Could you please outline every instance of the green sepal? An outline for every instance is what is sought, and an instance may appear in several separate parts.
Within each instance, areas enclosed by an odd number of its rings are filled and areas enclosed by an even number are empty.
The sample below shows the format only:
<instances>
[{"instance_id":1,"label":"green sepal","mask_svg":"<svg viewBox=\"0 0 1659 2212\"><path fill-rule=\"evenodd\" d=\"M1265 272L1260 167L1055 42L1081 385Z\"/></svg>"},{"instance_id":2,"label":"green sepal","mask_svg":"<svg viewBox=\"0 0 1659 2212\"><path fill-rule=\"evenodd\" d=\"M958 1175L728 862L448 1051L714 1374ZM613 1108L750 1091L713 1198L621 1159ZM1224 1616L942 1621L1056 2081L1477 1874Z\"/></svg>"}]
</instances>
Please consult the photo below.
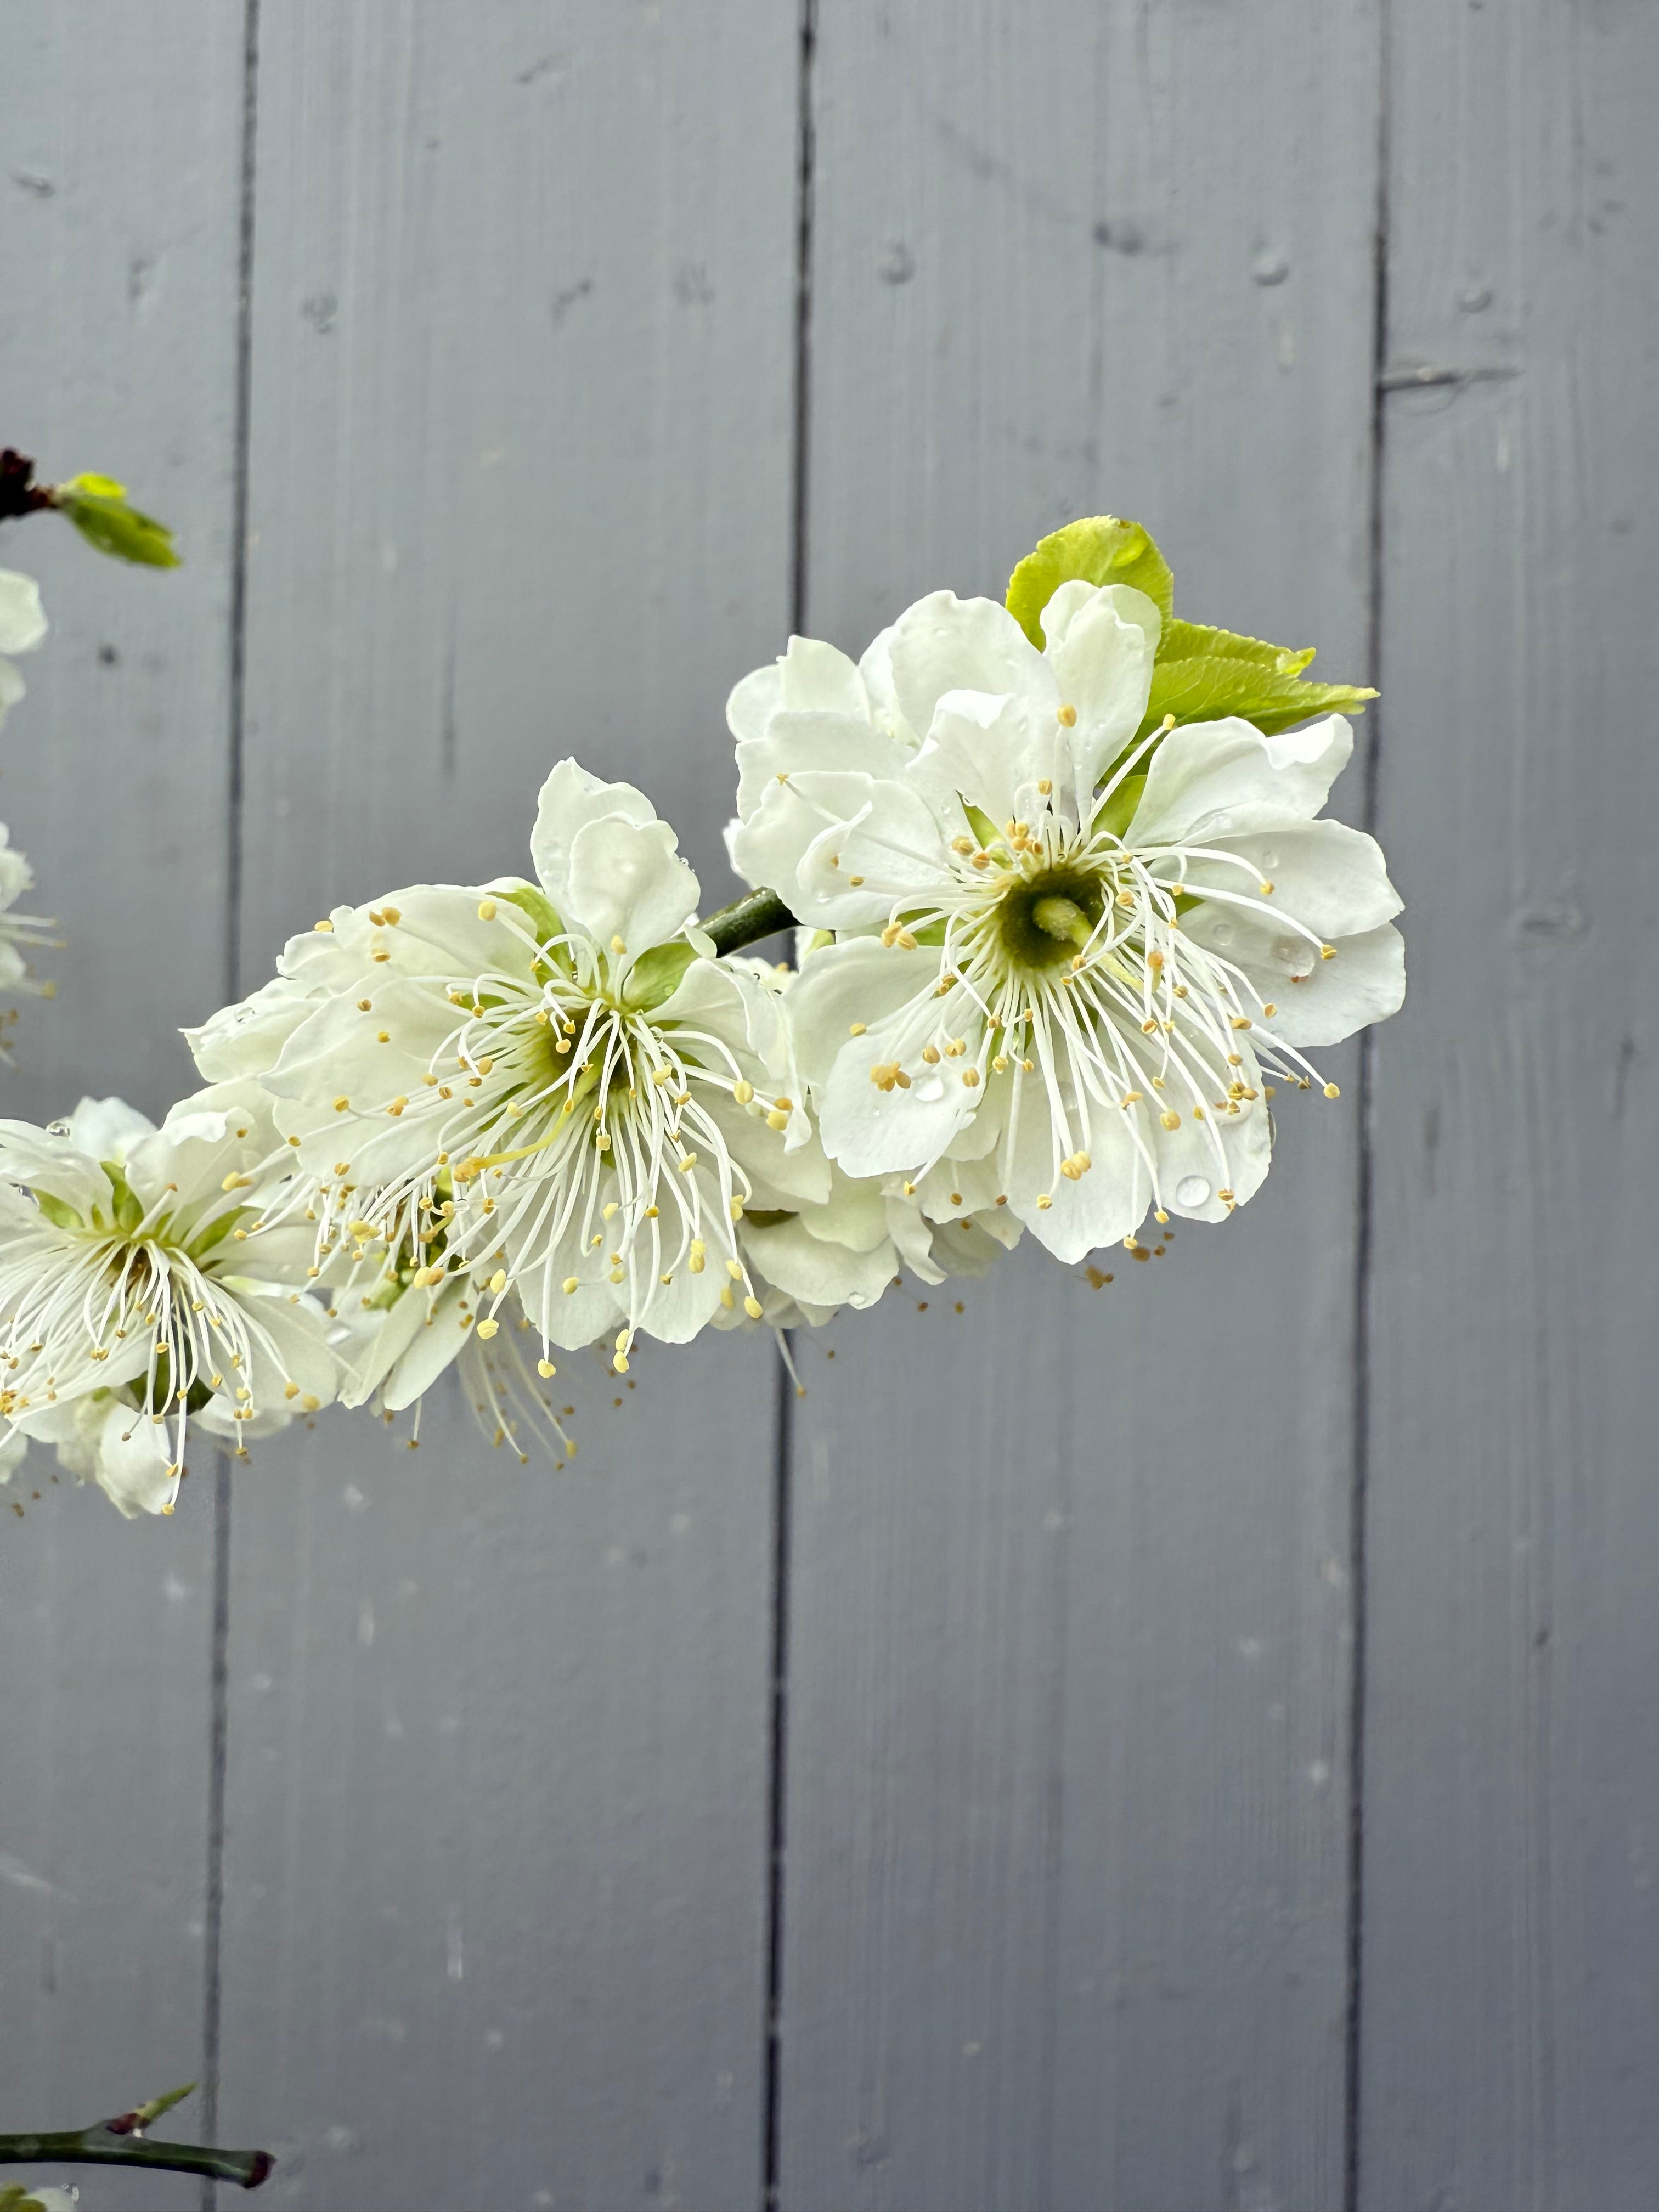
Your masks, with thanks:
<instances>
[{"instance_id":1,"label":"green sepal","mask_svg":"<svg viewBox=\"0 0 1659 2212\"><path fill-rule=\"evenodd\" d=\"M50 1193L37 1190L34 1194L40 1211L55 1225L66 1230L81 1230L84 1225L81 1215L69 1202Z\"/></svg>"},{"instance_id":2,"label":"green sepal","mask_svg":"<svg viewBox=\"0 0 1659 2212\"><path fill-rule=\"evenodd\" d=\"M98 474L82 474L53 488L52 503L97 550L131 563L167 568L180 565L171 530L153 517L130 505L123 484Z\"/></svg>"},{"instance_id":3,"label":"green sepal","mask_svg":"<svg viewBox=\"0 0 1659 2212\"><path fill-rule=\"evenodd\" d=\"M654 946L634 962L623 995L623 1004L632 1011L648 1012L662 1005L678 988L690 964L700 957L696 947L683 939Z\"/></svg>"},{"instance_id":4,"label":"green sepal","mask_svg":"<svg viewBox=\"0 0 1659 2212\"><path fill-rule=\"evenodd\" d=\"M116 1163L106 1161L100 1164L111 1186L114 1224L118 1230L129 1234L136 1230L143 1218L145 1209L129 1185L121 1167Z\"/></svg>"},{"instance_id":5,"label":"green sepal","mask_svg":"<svg viewBox=\"0 0 1659 2212\"><path fill-rule=\"evenodd\" d=\"M1249 721L1265 734L1272 735L1322 712L1358 713L1376 691L1369 688L1307 682L1303 673L1315 658L1315 648L1291 650L1214 627L1173 620L1166 622L1157 654L1147 709L1139 734L1144 736L1172 714L1177 724L1235 717Z\"/></svg>"},{"instance_id":6,"label":"green sepal","mask_svg":"<svg viewBox=\"0 0 1659 2212\"><path fill-rule=\"evenodd\" d=\"M1138 806L1147 780L1145 772L1123 777L1096 813L1091 827L1094 831L1109 831L1121 838L1124 836Z\"/></svg>"},{"instance_id":7,"label":"green sepal","mask_svg":"<svg viewBox=\"0 0 1659 2212\"><path fill-rule=\"evenodd\" d=\"M45 2212L40 2200L27 2191L23 2185L13 2183L0 2186L0 2212Z\"/></svg>"},{"instance_id":8,"label":"green sepal","mask_svg":"<svg viewBox=\"0 0 1659 2212\"><path fill-rule=\"evenodd\" d=\"M1173 601L1173 575L1149 532L1141 525L1111 515L1079 520L1043 538L1015 568L1007 588L1006 605L1039 652L1045 647L1041 616L1056 590L1067 580L1082 580L1094 586L1129 585L1152 599L1168 623Z\"/></svg>"},{"instance_id":9,"label":"green sepal","mask_svg":"<svg viewBox=\"0 0 1659 2212\"><path fill-rule=\"evenodd\" d=\"M497 895L501 898L517 906L530 920L537 931L538 944L544 945L563 935L563 926L556 910L543 891L534 886L524 885L515 890Z\"/></svg>"}]
</instances>

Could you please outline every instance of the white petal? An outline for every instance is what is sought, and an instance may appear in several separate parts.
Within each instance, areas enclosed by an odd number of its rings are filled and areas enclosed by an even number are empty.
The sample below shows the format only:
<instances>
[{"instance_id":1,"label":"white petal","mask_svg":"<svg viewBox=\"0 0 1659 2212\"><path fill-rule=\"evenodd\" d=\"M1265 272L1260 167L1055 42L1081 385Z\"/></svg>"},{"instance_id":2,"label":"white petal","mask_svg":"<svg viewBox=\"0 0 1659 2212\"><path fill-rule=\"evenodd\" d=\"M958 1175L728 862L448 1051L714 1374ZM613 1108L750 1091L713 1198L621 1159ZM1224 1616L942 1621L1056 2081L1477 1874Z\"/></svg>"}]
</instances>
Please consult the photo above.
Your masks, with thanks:
<instances>
[{"instance_id":1,"label":"white petal","mask_svg":"<svg viewBox=\"0 0 1659 2212\"><path fill-rule=\"evenodd\" d=\"M1018 1117L1002 1148L1000 1162L1011 1210L1054 1255L1069 1264L1131 1232L1143 1218L1151 1199L1151 1179L1121 1110L1091 1102L1085 1114L1070 1101L1069 1149L1087 1152L1092 1166L1075 1181L1060 1172L1068 1149L1054 1129L1043 1081L1027 1078L1022 1088Z\"/></svg>"},{"instance_id":2,"label":"white petal","mask_svg":"<svg viewBox=\"0 0 1659 2212\"><path fill-rule=\"evenodd\" d=\"M1132 586L1109 586L1096 589L1066 583L1052 598L1042 617L1049 660L1061 700L1075 708L1077 719L1069 733L1074 774L1080 789L1090 791L1134 737L1146 710L1162 619L1155 604Z\"/></svg>"},{"instance_id":3,"label":"white petal","mask_svg":"<svg viewBox=\"0 0 1659 2212\"><path fill-rule=\"evenodd\" d=\"M924 796L936 817L955 833L967 827L959 802L966 802L988 814L999 830L1010 819L1034 821L1048 808L1048 795L1039 793L1039 781L1058 786L1066 778L1070 760L1068 733L1057 720L1051 704L1036 708L1023 699L965 691L945 693L936 708L929 738L909 763L906 781L910 789ZM938 866L946 865L941 850Z\"/></svg>"},{"instance_id":4,"label":"white petal","mask_svg":"<svg viewBox=\"0 0 1659 2212\"><path fill-rule=\"evenodd\" d=\"M0 657L0 722L3 722L7 713L26 696L26 685L14 665L3 657Z\"/></svg>"},{"instance_id":5,"label":"white petal","mask_svg":"<svg viewBox=\"0 0 1659 2212\"><path fill-rule=\"evenodd\" d=\"M822 1307L846 1304L861 1309L875 1303L890 1282L896 1264L893 1247L884 1238L871 1249L862 1252L814 1237L799 1217L782 1224L747 1232L744 1249L753 1268L788 1295Z\"/></svg>"},{"instance_id":6,"label":"white petal","mask_svg":"<svg viewBox=\"0 0 1659 2212\"><path fill-rule=\"evenodd\" d=\"M945 1013L966 1039L967 1054L932 1067L915 1065L922 1034L936 1026L933 986L922 997L842 1045L818 1099L820 1134L826 1152L850 1175L880 1176L922 1166L944 1153L973 1116L983 1091L963 1081L963 1073L975 1067L984 1032L983 1018L963 993L953 994ZM872 1079L872 1067L897 1061L912 1063L910 1083L884 1089Z\"/></svg>"},{"instance_id":7,"label":"white petal","mask_svg":"<svg viewBox=\"0 0 1659 2212\"><path fill-rule=\"evenodd\" d=\"M1331 785L1352 753L1352 730L1342 716L1332 715L1298 729L1267 738L1241 719L1190 724L1172 730L1153 752L1146 787L1125 837L1132 848L1183 843L1212 843L1220 837L1310 820L1324 803Z\"/></svg>"},{"instance_id":8,"label":"white petal","mask_svg":"<svg viewBox=\"0 0 1659 2212\"><path fill-rule=\"evenodd\" d=\"M173 1431L167 1423L156 1423L148 1413L120 1403L109 1407L99 1432L95 1472L97 1482L124 1516L135 1519L141 1512L160 1515L176 1501L180 1476L169 1471Z\"/></svg>"},{"instance_id":9,"label":"white petal","mask_svg":"<svg viewBox=\"0 0 1659 2212\"><path fill-rule=\"evenodd\" d=\"M1261 1023L1265 1030L1298 1047L1316 1048L1340 1042L1364 1025L1385 1018L1400 1009L1405 989L1403 939L1391 925L1334 941L1334 957L1326 960L1307 940L1206 902L1185 918L1184 932L1240 968L1263 1000L1276 1005L1276 1013Z\"/></svg>"},{"instance_id":10,"label":"white petal","mask_svg":"<svg viewBox=\"0 0 1659 2212\"><path fill-rule=\"evenodd\" d=\"M556 909L564 916L571 847L585 823L611 815L637 824L651 823L658 818L649 799L635 787L622 782L606 782L585 769L573 758L568 757L557 763L543 785L538 799L537 819L531 837L531 851L537 874Z\"/></svg>"},{"instance_id":11,"label":"white petal","mask_svg":"<svg viewBox=\"0 0 1659 2212\"><path fill-rule=\"evenodd\" d=\"M929 997L937 985L940 957L935 951L885 948L875 939L850 939L813 953L792 988L787 1001L800 1065L809 1085L816 1088L825 1081L855 1021L871 1027L908 1003Z\"/></svg>"},{"instance_id":12,"label":"white petal","mask_svg":"<svg viewBox=\"0 0 1659 2212\"><path fill-rule=\"evenodd\" d=\"M35 580L18 572L0 569L0 653L24 653L37 647L46 634L48 627Z\"/></svg>"},{"instance_id":13,"label":"white petal","mask_svg":"<svg viewBox=\"0 0 1659 2212\"><path fill-rule=\"evenodd\" d=\"M154 1133L155 1124L118 1097L100 1099L83 1097L68 1120L68 1142L82 1153L99 1161L121 1162L132 1145Z\"/></svg>"},{"instance_id":14,"label":"white petal","mask_svg":"<svg viewBox=\"0 0 1659 2212\"><path fill-rule=\"evenodd\" d=\"M700 890L695 872L678 856L676 835L669 824L655 820L639 825L616 816L587 822L576 834L571 847L564 918L582 927L603 950L611 949L613 938L621 938L631 961L675 936L696 909Z\"/></svg>"},{"instance_id":15,"label":"white petal","mask_svg":"<svg viewBox=\"0 0 1659 2212\"><path fill-rule=\"evenodd\" d=\"M762 738L773 715L781 710L783 696L781 660L756 670L740 680L728 696L726 718L734 738L740 743Z\"/></svg>"},{"instance_id":16,"label":"white petal","mask_svg":"<svg viewBox=\"0 0 1659 2212\"><path fill-rule=\"evenodd\" d=\"M861 777L836 777L836 785L862 784L867 795L857 815L823 828L803 856L795 874L801 919L819 919L841 929L870 926L872 908L882 920L895 905L930 906L951 880L945 830L936 811L923 795L904 785ZM815 796L830 779L812 775L793 780L804 792Z\"/></svg>"},{"instance_id":17,"label":"white petal","mask_svg":"<svg viewBox=\"0 0 1659 2212\"><path fill-rule=\"evenodd\" d=\"M908 757L892 739L863 719L830 711L789 712L774 716L763 737L739 743L735 751L740 775L737 802L739 817L747 821L778 780L800 771L817 769L860 771L872 776L898 778Z\"/></svg>"},{"instance_id":18,"label":"white petal","mask_svg":"<svg viewBox=\"0 0 1659 2212\"><path fill-rule=\"evenodd\" d=\"M218 1010L201 1026L182 1031L199 1072L211 1083L262 1074L273 1064L285 1042L311 1009L307 988L286 975L278 975L245 1000Z\"/></svg>"},{"instance_id":19,"label":"white petal","mask_svg":"<svg viewBox=\"0 0 1659 2212\"><path fill-rule=\"evenodd\" d=\"M1214 841L1216 847L1249 862L1249 871L1218 861L1196 858L1187 866L1186 883L1193 888L1212 888L1270 905L1274 911L1291 916L1322 939L1361 933L1381 926L1401 911L1402 902L1389 878L1382 851L1371 836L1335 821L1322 820ZM1272 914L1254 914L1249 918L1271 932ZM1273 887L1264 901L1259 884L1265 880Z\"/></svg>"},{"instance_id":20,"label":"white petal","mask_svg":"<svg viewBox=\"0 0 1659 2212\"><path fill-rule=\"evenodd\" d=\"M947 692L966 690L1027 698L1038 707L1057 699L1053 674L1012 617L1000 604L986 599L959 599L949 591L933 593L911 606L894 627L890 652L895 688L901 711L919 738L929 733L937 702Z\"/></svg>"}]
</instances>

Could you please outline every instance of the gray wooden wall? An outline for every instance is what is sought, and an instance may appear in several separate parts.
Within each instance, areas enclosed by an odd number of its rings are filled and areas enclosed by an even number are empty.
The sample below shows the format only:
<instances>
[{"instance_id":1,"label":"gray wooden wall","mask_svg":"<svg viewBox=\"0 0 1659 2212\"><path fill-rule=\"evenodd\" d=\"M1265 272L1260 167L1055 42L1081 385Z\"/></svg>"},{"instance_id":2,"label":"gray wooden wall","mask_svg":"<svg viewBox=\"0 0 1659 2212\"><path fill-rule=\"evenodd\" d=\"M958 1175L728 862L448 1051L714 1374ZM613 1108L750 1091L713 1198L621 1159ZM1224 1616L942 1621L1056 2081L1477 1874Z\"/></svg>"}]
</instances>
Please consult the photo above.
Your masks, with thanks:
<instances>
[{"instance_id":1,"label":"gray wooden wall","mask_svg":"<svg viewBox=\"0 0 1659 2212\"><path fill-rule=\"evenodd\" d=\"M279 939L336 899L520 866L534 788L560 753L647 784L718 896L730 783L723 696L799 619L851 648L923 588L992 591L1041 531L1105 507L1156 528L1194 612L1299 644L1384 688L1339 806L1379 830L1407 901L1410 1002L1366 1051L1336 1055L1345 1105L1285 1116L1278 1172L1244 1214L1101 1288L1025 1254L961 1297L899 1296L803 1349L808 1397L783 1403L763 1341L647 1358L620 1407L586 1389L568 1471L491 1456L446 1402L419 1451L343 1415L191 1481L175 1519L135 1527L33 1466L0 1531L0 2126L73 2124L200 2071L222 2137L277 2150L272 2202L320 2209L551 2207L902 2212L1602 2212L1651 2202L1659 2161L1659 1510L1652 1407L1659 1142L1656 542L1659 540L1659 9L1639 0L0 0L0 434L56 469L119 471L182 532L190 565L166 578L101 565L52 525L8 532L0 558L40 574L57 627L4 738L1 803L68 934L59 1002L25 1014L4 1110L44 1117L114 1087L157 1113L190 1078L175 1028L264 975ZM87 2175L88 2207L192 2204L193 2185Z\"/></svg>"}]
</instances>

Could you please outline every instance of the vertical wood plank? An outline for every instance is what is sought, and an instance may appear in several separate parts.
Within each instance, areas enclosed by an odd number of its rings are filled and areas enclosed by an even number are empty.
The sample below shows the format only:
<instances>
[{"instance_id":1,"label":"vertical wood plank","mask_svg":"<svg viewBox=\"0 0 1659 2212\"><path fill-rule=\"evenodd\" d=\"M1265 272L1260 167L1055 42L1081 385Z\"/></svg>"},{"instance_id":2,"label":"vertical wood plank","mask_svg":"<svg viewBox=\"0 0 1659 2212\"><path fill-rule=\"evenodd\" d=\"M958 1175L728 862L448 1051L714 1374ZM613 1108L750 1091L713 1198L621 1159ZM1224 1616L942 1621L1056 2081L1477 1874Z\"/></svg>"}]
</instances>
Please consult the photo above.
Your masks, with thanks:
<instances>
[{"instance_id":1,"label":"vertical wood plank","mask_svg":"<svg viewBox=\"0 0 1659 2212\"><path fill-rule=\"evenodd\" d=\"M1659 1536L1651 1413L1659 994L1653 955L1655 564L1659 447L1650 397L1659 349L1659 170L1651 125L1659 27L1652 10L1600 5L1449 11L1402 0L1393 35L1389 344L1399 377L1425 367L1451 380L1390 398L1388 419L1381 829L1414 913L1412 999L1376 1051L1362 2193L1365 2212L1418 2206L1590 2208L1644 2201L1658 2158L1659 1753L1651 1563Z\"/></svg>"},{"instance_id":2,"label":"vertical wood plank","mask_svg":"<svg viewBox=\"0 0 1659 2212\"><path fill-rule=\"evenodd\" d=\"M266 13L260 71L247 696L246 981L326 906L425 877L464 880L522 868L538 782L563 753L647 788L720 901L732 778L722 703L735 676L776 649L787 622L796 46L787 12L750 0L709 18L659 8L307 3ZM225 1969L225 2128L268 2125L282 2153L277 2201L324 2206L744 2205L760 2194L773 1353L762 1340L637 1358L633 1393L570 1359L582 1455L567 1472L490 1455L452 1407L437 1407L417 1455L346 1416L234 1480Z\"/></svg>"},{"instance_id":3,"label":"vertical wood plank","mask_svg":"<svg viewBox=\"0 0 1659 2212\"><path fill-rule=\"evenodd\" d=\"M894 1295L880 1322L848 1326L799 1421L785 1927L782 2201L790 2209L1124 2206L1145 2212L1248 2206L1327 2212L1342 2196L1354 1127L1349 1117L1291 1109L1270 1185L1219 1237L1195 1230L1097 1293L1034 1251L958 1294ZM1323 649L1334 675L1359 669L1366 633L1376 34L1374 7L1286 0L1249 12L1170 4L1103 10L1073 0L891 9L872 0L823 0L818 46L809 628L854 649L923 589L999 592L1014 559L1064 518L1106 508L1145 518L1166 546L1188 611Z\"/></svg>"},{"instance_id":4,"label":"vertical wood plank","mask_svg":"<svg viewBox=\"0 0 1659 2212\"><path fill-rule=\"evenodd\" d=\"M38 575L53 629L24 668L29 691L0 736L0 811L40 878L30 909L59 915L67 945L39 963L60 981L57 1001L27 1005L0 1086L0 1112L46 1121L83 1095L120 1092L155 1117L196 1080L176 1029L214 1004L225 961L228 666L241 72L240 9L196 0L159 9L66 9L40 0L9 0L0 10L0 357L5 398L0 439L34 455L47 478L92 467L119 474L179 532L188 565L166 576L105 562L50 517L0 532L0 562ZM179 1516L166 1523L126 1524L97 1492L79 1492L39 1446L0 1498L0 1669L5 1717L0 1807L0 2128L76 2126L201 2071L208 1793L212 1460L198 1458ZM124 2182L122 2202L148 2208L195 2203L196 2183L145 2174ZM165 86L166 129L150 95Z\"/></svg>"}]
</instances>

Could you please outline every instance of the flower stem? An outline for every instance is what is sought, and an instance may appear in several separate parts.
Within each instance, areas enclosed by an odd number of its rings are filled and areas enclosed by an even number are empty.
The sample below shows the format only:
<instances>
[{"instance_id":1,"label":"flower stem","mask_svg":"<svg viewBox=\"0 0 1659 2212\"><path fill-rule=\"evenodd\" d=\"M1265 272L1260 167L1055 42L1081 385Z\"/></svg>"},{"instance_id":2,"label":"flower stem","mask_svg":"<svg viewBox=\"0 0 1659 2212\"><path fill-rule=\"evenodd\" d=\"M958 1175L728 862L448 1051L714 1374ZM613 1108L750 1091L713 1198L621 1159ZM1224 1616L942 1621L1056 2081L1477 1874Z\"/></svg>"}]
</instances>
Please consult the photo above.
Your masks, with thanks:
<instances>
[{"instance_id":1,"label":"flower stem","mask_svg":"<svg viewBox=\"0 0 1659 2212\"><path fill-rule=\"evenodd\" d=\"M172 2170L239 2185L246 2189L257 2188L268 2178L275 2161L264 2150L228 2151L201 2146L147 2140L143 2131L150 2121L190 2093L187 2087L80 2130L0 2135L0 2166L21 2164L97 2164Z\"/></svg>"},{"instance_id":2,"label":"flower stem","mask_svg":"<svg viewBox=\"0 0 1659 2212\"><path fill-rule=\"evenodd\" d=\"M796 919L775 892L763 888L739 898L703 920L700 926L714 941L718 953L723 956L795 925Z\"/></svg>"}]
</instances>

